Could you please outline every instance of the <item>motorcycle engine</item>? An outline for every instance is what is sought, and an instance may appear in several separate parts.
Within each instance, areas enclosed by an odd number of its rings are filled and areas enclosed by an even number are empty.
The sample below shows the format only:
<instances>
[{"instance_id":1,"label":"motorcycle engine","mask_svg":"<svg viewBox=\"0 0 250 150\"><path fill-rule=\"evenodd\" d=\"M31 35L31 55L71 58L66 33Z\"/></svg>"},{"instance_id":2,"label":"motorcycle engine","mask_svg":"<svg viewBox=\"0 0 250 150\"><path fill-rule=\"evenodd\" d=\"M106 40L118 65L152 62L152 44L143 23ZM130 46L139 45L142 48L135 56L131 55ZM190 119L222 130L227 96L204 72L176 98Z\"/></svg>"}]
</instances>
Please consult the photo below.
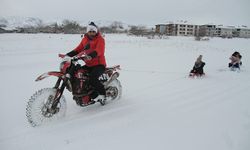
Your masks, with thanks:
<instances>
[{"instance_id":1,"label":"motorcycle engine","mask_svg":"<svg viewBox=\"0 0 250 150\"><path fill-rule=\"evenodd\" d=\"M89 81L89 79L87 71L83 69L78 69L74 74L74 76L72 81L73 95L87 95L88 92L90 88L88 83Z\"/></svg>"}]
</instances>

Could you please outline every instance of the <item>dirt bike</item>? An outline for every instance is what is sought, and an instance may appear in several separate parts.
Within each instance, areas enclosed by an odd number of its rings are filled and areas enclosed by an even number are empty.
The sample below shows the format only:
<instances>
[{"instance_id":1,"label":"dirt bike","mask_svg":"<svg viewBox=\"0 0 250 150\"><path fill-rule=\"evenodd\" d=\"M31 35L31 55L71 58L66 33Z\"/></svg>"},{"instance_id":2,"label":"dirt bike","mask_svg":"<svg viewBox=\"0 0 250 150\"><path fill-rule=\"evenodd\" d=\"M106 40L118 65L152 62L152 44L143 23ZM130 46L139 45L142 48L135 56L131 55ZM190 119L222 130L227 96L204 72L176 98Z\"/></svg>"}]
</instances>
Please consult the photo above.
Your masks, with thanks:
<instances>
[{"instance_id":1,"label":"dirt bike","mask_svg":"<svg viewBox=\"0 0 250 150\"><path fill-rule=\"evenodd\" d=\"M107 100L116 100L121 97L122 89L121 83L118 79L119 75L120 66L118 65L111 67L107 67L105 71L99 78L99 79L104 86L106 91L106 99L101 101L95 101L89 97L94 91L93 87L89 83L89 73L81 67L81 63L80 62L85 55L80 53L80 54L71 58L67 60L63 60L60 65L60 71L53 71L45 73L39 76L35 81L40 81L50 76L54 76L58 78L53 88L46 88L39 90L35 93L31 97L28 102L26 109L26 114L28 121L33 127L41 125L49 122L53 120L59 119L65 116L66 112L66 100L63 94L65 87L68 91L72 92L73 98L78 106L84 107L100 102L101 105L105 105ZM65 55L59 53L59 57L64 57Z\"/></svg>"}]
</instances>

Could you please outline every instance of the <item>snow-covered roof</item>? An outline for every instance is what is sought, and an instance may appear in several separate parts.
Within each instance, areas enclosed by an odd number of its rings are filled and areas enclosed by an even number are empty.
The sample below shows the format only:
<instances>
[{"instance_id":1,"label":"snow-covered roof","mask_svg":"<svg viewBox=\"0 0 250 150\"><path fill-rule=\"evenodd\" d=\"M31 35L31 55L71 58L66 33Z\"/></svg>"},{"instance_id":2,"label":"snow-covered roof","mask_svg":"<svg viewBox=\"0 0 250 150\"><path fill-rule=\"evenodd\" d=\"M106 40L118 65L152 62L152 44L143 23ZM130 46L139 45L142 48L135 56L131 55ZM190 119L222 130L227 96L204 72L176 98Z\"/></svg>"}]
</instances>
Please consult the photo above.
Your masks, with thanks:
<instances>
[{"instance_id":1,"label":"snow-covered roof","mask_svg":"<svg viewBox=\"0 0 250 150\"><path fill-rule=\"evenodd\" d=\"M245 29L250 30L250 28L244 25L240 25L242 26L236 26L237 29Z\"/></svg>"},{"instance_id":2,"label":"snow-covered roof","mask_svg":"<svg viewBox=\"0 0 250 150\"><path fill-rule=\"evenodd\" d=\"M220 25L216 25L216 28L231 29L235 29L235 26L230 26Z\"/></svg>"},{"instance_id":3,"label":"snow-covered roof","mask_svg":"<svg viewBox=\"0 0 250 150\"><path fill-rule=\"evenodd\" d=\"M212 23L207 23L205 24L201 24L203 25L207 25L216 26L216 24Z\"/></svg>"},{"instance_id":4,"label":"snow-covered roof","mask_svg":"<svg viewBox=\"0 0 250 150\"><path fill-rule=\"evenodd\" d=\"M167 21L163 23L159 23L155 25L162 25L175 24L179 24L192 25L196 25L198 24L194 24L194 23L182 20L179 20L175 21Z\"/></svg>"}]
</instances>

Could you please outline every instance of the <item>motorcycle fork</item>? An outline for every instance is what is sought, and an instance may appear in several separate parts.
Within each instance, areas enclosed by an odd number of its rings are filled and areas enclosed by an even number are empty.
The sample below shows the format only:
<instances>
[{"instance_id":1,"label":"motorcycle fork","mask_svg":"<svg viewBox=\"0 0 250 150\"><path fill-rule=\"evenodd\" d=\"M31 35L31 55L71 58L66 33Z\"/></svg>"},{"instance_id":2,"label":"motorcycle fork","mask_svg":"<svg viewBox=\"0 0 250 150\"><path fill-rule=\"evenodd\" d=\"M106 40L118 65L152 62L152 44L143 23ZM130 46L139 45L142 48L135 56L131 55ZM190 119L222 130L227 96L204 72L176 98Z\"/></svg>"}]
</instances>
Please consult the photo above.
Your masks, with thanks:
<instances>
[{"instance_id":1,"label":"motorcycle fork","mask_svg":"<svg viewBox=\"0 0 250 150\"><path fill-rule=\"evenodd\" d=\"M64 79L62 84L60 88L59 87L62 80L61 78L58 79L54 87L56 89L57 89L52 105L52 107L51 108L55 110L56 110L56 108L58 104L60 101L60 99L65 88L70 78L71 75L72 77L74 70L75 66L71 65L69 69L67 75L66 73L66 78ZM71 64L74 64L72 62L71 62Z\"/></svg>"},{"instance_id":2,"label":"motorcycle fork","mask_svg":"<svg viewBox=\"0 0 250 150\"><path fill-rule=\"evenodd\" d=\"M59 77L54 87L55 89L59 89L58 88L60 85L62 79L60 78Z\"/></svg>"},{"instance_id":3,"label":"motorcycle fork","mask_svg":"<svg viewBox=\"0 0 250 150\"><path fill-rule=\"evenodd\" d=\"M57 106L60 101L60 99L64 90L66 86L66 83L68 83L64 81L61 86L59 89L59 87L60 83L58 79L58 82L57 82L55 87L58 86L56 89L57 90L51 107L54 111L55 110ZM67 78L66 80L68 80Z\"/></svg>"}]
</instances>

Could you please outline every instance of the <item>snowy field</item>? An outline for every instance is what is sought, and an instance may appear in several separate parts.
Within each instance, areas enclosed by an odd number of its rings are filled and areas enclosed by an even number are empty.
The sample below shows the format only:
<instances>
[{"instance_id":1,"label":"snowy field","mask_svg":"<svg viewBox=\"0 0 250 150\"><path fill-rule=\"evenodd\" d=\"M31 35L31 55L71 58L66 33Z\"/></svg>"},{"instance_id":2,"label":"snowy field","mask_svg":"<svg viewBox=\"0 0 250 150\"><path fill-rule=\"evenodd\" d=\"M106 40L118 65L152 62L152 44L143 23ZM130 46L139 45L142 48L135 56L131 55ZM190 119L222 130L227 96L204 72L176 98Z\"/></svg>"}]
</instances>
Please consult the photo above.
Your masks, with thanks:
<instances>
[{"instance_id":1,"label":"snowy field","mask_svg":"<svg viewBox=\"0 0 250 150\"><path fill-rule=\"evenodd\" d=\"M39 89L53 86L57 78L52 77L40 82L34 81L37 76L47 71L58 70L60 61L56 54L65 53L75 48L81 39L80 35L48 34L0 34L0 150L74 150L78 149L95 150L214 150L250 150L250 39L228 39L214 38L209 41L196 41L190 37L171 37L167 39L150 39L138 37L129 37L125 35L106 35L106 58L109 66L120 64L122 68L120 78L123 88L123 94L120 100L111 102L104 106L98 104L85 108L76 106L69 92L64 92L68 105L67 114L65 118L40 127L34 128L29 125L26 119L25 112L26 104L32 94ZM191 79L187 76L196 59L201 53L206 64L204 68L207 77L200 79ZM239 51L243 57L243 64L241 72L232 72L227 69L228 59L235 50Z\"/></svg>"}]
</instances>

